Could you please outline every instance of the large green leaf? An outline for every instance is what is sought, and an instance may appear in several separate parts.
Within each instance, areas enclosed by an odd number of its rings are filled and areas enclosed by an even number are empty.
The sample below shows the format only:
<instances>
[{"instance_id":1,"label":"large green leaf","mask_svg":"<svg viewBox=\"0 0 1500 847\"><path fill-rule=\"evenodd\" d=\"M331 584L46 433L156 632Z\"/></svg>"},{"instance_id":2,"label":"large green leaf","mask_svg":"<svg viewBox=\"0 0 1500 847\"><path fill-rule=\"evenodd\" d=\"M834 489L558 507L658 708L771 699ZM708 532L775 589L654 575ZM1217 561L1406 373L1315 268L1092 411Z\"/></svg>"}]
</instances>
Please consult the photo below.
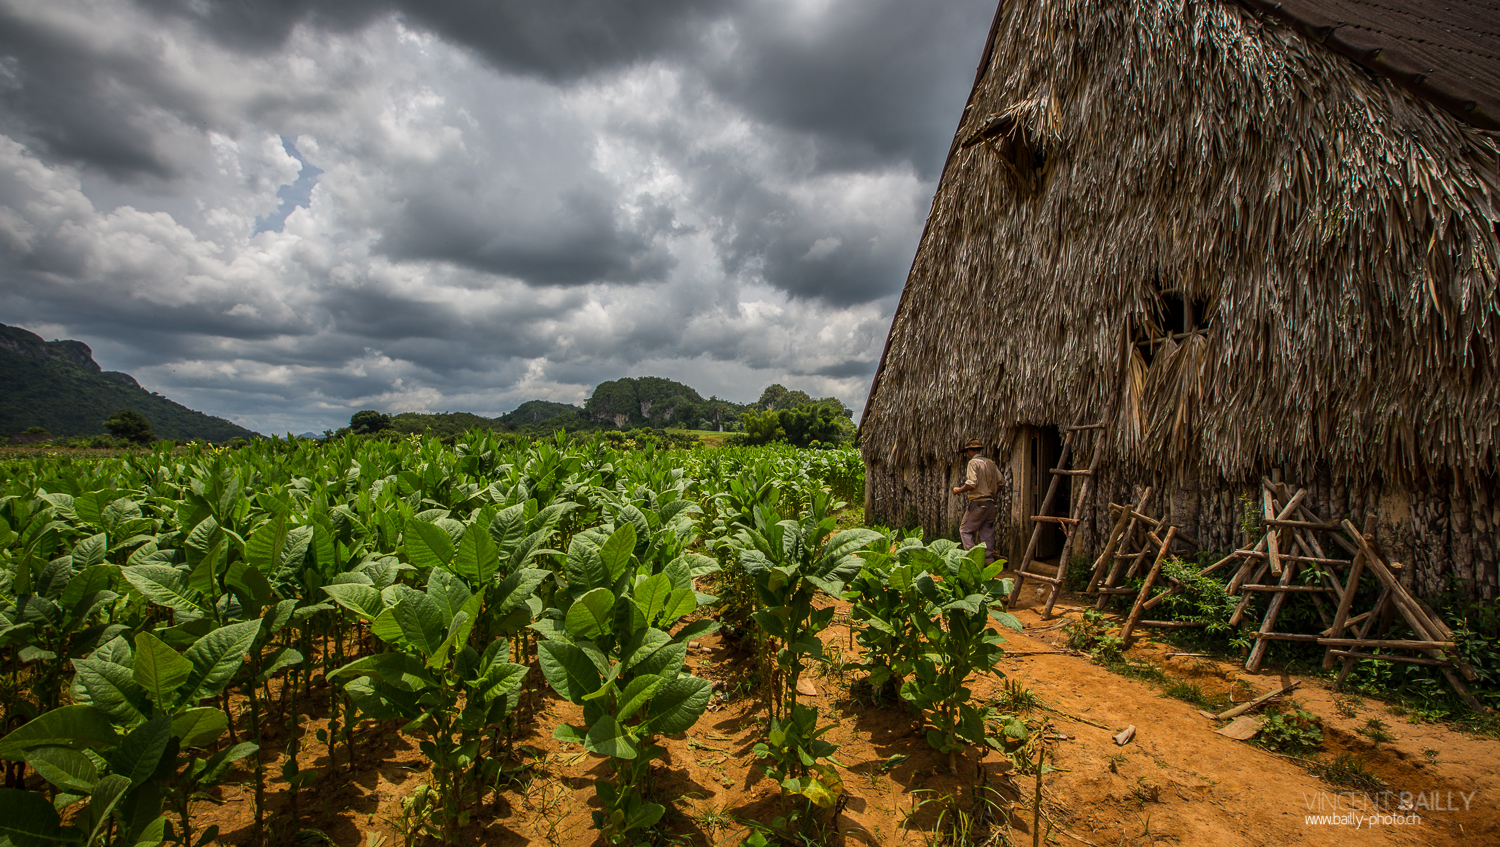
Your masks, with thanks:
<instances>
[{"instance_id":1,"label":"large green leaf","mask_svg":"<svg viewBox=\"0 0 1500 847\"><path fill-rule=\"evenodd\" d=\"M608 568L601 557L598 547L581 534L574 536L569 545L566 558L566 573L570 589L574 591L584 591L600 588L609 588L613 583Z\"/></svg>"},{"instance_id":2,"label":"large green leaf","mask_svg":"<svg viewBox=\"0 0 1500 847\"><path fill-rule=\"evenodd\" d=\"M180 739L181 746L185 748L197 748L206 747L228 731L228 718L224 711L216 707L206 706L187 709L173 719L171 725L171 733Z\"/></svg>"},{"instance_id":3,"label":"large green leaf","mask_svg":"<svg viewBox=\"0 0 1500 847\"><path fill-rule=\"evenodd\" d=\"M206 698L217 696L235 675L255 640L261 626L261 619L255 619L218 628L196 641L186 652L185 656L193 667L180 701L190 705Z\"/></svg>"},{"instance_id":4,"label":"large green leaf","mask_svg":"<svg viewBox=\"0 0 1500 847\"><path fill-rule=\"evenodd\" d=\"M505 695L518 688L524 681L529 669L527 666L508 662L497 662L491 666L474 689L474 693L480 697L487 703Z\"/></svg>"},{"instance_id":5,"label":"large green leaf","mask_svg":"<svg viewBox=\"0 0 1500 847\"><path fill-rule=\"evenodd\" d=\"M402 637L425 656L432 657L438 654L447 634L449 619L437 601L422 592L410 591L403 594L400 600L390 611Z\"/></svg>"},{"instance_id":6,"label":"large green leaf","mask_svg":"<svg viewBox=\"0 0 1500 847\"><path fill-rule=\"evenodd\" d=\"M149 600L191 618L203 617L206 613L200 592L188 586L186 574L172 567L161 565L139 565L122 568L122 573L130 584Z\"/></svg>"},{"instance_id":7,"label":"large green leaf","mask_svg":"<svg viewBox=\"0 0 1500 847\"><path fill-rule=\"evenodd\" d=\"M160 640L150 633L138 633L135 638L135 650L133 670L133 680L142 687L157 706L165 710L176 703L175 693L194 671L193 663L177 653Z\"/></svg>"},{"instance_id":8,"label":"large green leaf","mask_svg":"<svg viewBox=\"0 0 1500 847\"><path fill-rule=\"evenodd\" d=\"M446 530L436 524L414 519L407 522L404 528L404 540L403 547L410 562L419 568L446 567L454 555L454 546L452 538Z\"/></svg>"},{"instance_id":9,"label":"large green leaf","mask_svg":"<svg viewBox=\"0 0 1500 847\"><path fill-rule=\"evenodd\" d=\"M58 813L42 794L18 789L0 788L0 836L5 836L14 847L50 847L80 844L86 835L78 828L62 825Z\"/></svg>"},{"instance_id":10,"label":"large green leaf","mask_svg":"<svg viewBox=\"0 0 1500 847\"><path fill-rule=\"evenodd\" d=\"M665 574L655 574L634 587L633 598L635 602L640 608L648 625L655 625L658 619L666 609L672 590L671 582Z\"/></svg>"},{"instance_id":11,"label":"large green leaf","mask_svg":"<svg viewBox=\"0 0 1500 847\"><path fill-rule=\"evenodd\" d=\"M652 730L664 734L674 734L684 732L693 726L706 709L712 693L712 684L706 680L688 676L682 676L665 683L656 692L649 706L648 717Z\"/></svg>"},{"instance_id":12,"label":"large green leaf","mask_svg":"<svg viewBox=\"0 0 1500 847\"><path fill-rule=\"evenodd\" d=\"M101 533L84 539L77 544L71 552L73 568L80 569L100 564L104 561L108 546L108 541L105 534Z\"/></svg>"},{"instance_id":13,"label":"large green leaf","mask_svg":"<svg viewBox=\"0 0 1500 847\"><path fill-rule=\"evenodd\" d=\"M263 574L274 574L279 568L281 551L285 545L288 529L286 514L282 512L263 522L253 530L247 540L245 554L249 562Z\"/></svg>"},{"instance_id":14,"label":"large green leaf","mask_svg":"<svg viewBox=\"0 0 1500 847\"><path fill-rule=\"evenodd\" d=\"M98 779L98 770L92 759L79 750L64 746L41 746L28 749L25 754L25 761L40 775L50 783L63 791L85 794L90 793Z\"/></svg>"},{"instance_id":15,"label":"large green leaf","mask_svg":"<svg viewBox=\"0 0 1500 847\"><path fill-rule=\"evenodd\" d=\"M384 610L385 605L381 592L370 585L355 583L341 583L322 586L322 590L340 605L352 611L366 621L371 621Z\"/></svg>"},{"instance_id":16,"label":"large green leaf","mask_svg":"<svg viewBox=\"0 0 1500 847\"><path fill-rule=\"evenodd\" d=\"M439 606L443 613L445 627L451 620L470 600L471 592L460 577L446 570L435 569L430 572L426 592Z\"/></svg>"},{"instance_id":17,"label":"large green leaf","mask_svg":"<svg viewBox=\"0 0 1500 847\"><path fill-rule=\"evenodd\" d=\"M635 550L637 539L636 525L627 522L619 526L599 548L599 555L608 572L611 583L619 579L626 573Z\"/></svg>"},{"instance_id":18,"label":"large green leaf","mask_svg":"<svg viewBox=\"0 0 1500 847\"><path fill-rule=\"evenodd\" d=\"M585 748L594 753L620 759L634 759L639 753L639 746L635 740L631 738L628 731L612 715L607 715L591 724L585 737Z\"/></svg>"},{"instance_id":19,"label":"large green leaf","mask_svg":"<svg viewBox=\"0 0 1500 847\"><path fill-rule=\"evenodd\" d=\"M628 719L647 704L663 683L663 679L659 676L653 675L642 675L633 679L626 685L617 702L616 717L620 720Z\"/></svg>"},{"instance_id":20,"label":"large green leaf","mask_svg":"<svg viewBox=\"0 0 1500 847\"><path fill-rule=\"evenodd\" d=\"M334 671L329 677L336 679L369 676L393 687L408 691L420 691L434 683L423 662L414 656L399 652L383 652L356 660Z\"/></svg>"},{"instance_id":21,"label":"large green leaf","mask_svg":"<svg viewBox=\"0 0 1500 847\"><path fill-rule=\"evenodd\" d=\"M596 691L602 683L603 676L595 664L579 646L555 641L543 641L538 644L538 658L544 675L548 682L558 694L575 703L581 703L584 697Z\"/></svg>"},{"instance_id":22,"label":"large green leaf","mask_svg":"<svg viewBox=\"0 0 1500 847\"><path fill-rule=\"evenodd\" d=\"M574 602L566 614L565 625L569 635L575 639L596 640L610 630L615 598L612 592L606 588L597 588L588 592Z\"/></svg>"},{"instance_id":23,"label":"large green leaf","mask_svg":"<svg viewBox=\"0 0 1500 847\"><path fill-rule=\"evenodd\" d=\"M88 705L68 705L49 711L13 731L0 740L0 759L16 761L24 759L24 750L38 746L66 746L78 749L111 749L116 741L114 729L104 713Z\"/></svg>"},{"instance_id":24,"label":"large green leaf","mask_svg":"<svg viewBox=\"0 0 1500 847\"><path fill-rule=\"evenodd\" d=\"M497 569L499 562L498 551L494 540L488 532L476 523L467 526L457 548L452 564L454 570L475 586L487 584Z\"/></svg>"},{"instance_id":25,"label":"large green leaf","mask_svg":"<svg viewBox=\"0 0 1500 847\"><path fill-rule=\"evenodd\" d=\"M108 757L111 771L127 778L134 785L139 785L149 779L156 769L172 738L172 719L163 714L143 724L127 735L116 750Z\"/></svg>"},{"instance_id":26,"label":"large green leaf","mask_svg":"<svg viewBox=\"0 0 1500 847\"><path fill-rule=\"evenodd\" d=\"M145 720L150 707L145 691L134 679L132 666L115 662L101 656L102 648L87 658L72 660L76 673L74 684L81 697L75 692L75 699L91 704L105 713L115 722L129 727ZM116 638L119 643L124 644L124 638Z\"/></svg>"},{"instance_id":27,"label":"large green leaf","mask_svg":"<svg viewBox=\"0 0 1500 847\"><path fill-rule=\"evenodd\" d=\"M108 824L114 810L130 788L130 783L127 778L114 774L109 774L100 779L96 784L92 792L87 812L87 821L89 832L86 844L91 845L97 841L99 836Z\"/></svg>"}]
</instances>

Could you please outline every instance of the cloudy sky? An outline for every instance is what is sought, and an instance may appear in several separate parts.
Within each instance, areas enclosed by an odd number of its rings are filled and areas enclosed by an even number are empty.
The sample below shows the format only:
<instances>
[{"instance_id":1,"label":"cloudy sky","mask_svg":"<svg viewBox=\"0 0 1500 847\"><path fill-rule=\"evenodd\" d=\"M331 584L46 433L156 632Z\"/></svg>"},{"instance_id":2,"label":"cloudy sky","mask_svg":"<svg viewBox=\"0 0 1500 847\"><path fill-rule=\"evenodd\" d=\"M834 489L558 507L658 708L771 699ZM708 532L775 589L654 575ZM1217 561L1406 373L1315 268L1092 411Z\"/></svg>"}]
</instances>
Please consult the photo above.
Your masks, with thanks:
<instances>
[{"instance_id":1,"label":"cloudy sky","mask_svg":"<svg viewBox=\"0 0 1500 847\"><path fill-rule=\"evenodd\" d=\"M580 403L600 380L658 374L743 403L772 381L861 407L995 8L986 0L0 0L0 322L88 343L105 369L130 372L149 389L262 432L321 431L359 410L504 412L530 398Z\"/></svg>"}]
</instances>

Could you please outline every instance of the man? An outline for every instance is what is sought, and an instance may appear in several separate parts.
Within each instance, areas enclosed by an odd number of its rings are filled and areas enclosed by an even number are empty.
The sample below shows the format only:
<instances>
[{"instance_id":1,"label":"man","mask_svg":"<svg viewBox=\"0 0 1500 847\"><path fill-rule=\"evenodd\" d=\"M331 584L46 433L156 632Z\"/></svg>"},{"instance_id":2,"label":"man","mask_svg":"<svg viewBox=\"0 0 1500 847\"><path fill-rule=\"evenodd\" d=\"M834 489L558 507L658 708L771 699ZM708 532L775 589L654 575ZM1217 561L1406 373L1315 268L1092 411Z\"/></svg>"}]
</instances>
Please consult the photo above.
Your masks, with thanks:
<instances>
[{"instance_id":1,"label":"man","mask_svg":"<svg viewBox=\"0 0 1500 847\"><path fill-rule=\"evenodd\" d=\"M954 494L966 494L968 499L966 511L960 526L960 535L963 549L971 549L978 540L986 545L986 563L992 563L998 556L994 542L994 527L997 514L996 496L999 490L1001 480L999 470L995 462L982 455L982 445L978 439L970 439L960 451L968 458L965 483L952 489Z\"/></svg>"}]
</instances>

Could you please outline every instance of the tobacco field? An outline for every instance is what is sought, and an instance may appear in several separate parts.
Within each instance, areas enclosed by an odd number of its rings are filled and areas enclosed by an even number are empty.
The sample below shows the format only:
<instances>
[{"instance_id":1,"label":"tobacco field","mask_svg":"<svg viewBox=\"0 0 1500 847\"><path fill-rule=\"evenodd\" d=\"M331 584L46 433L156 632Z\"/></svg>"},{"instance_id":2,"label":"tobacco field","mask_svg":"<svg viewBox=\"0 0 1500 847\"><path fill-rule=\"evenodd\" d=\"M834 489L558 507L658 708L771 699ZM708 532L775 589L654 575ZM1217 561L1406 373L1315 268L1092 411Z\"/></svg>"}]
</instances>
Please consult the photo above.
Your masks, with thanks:
<instances>
[{"instance_id":1,"label":"tobacco field","mask_svg":"<svg viewBox=\"0 0 1500 847\"><path fill-rule=\"evenodd\" d=\"M853 448L626 449L596 438L516 443L475 431L458 439L260 441L235 450L193 445L105 458L36 457L0 463L0 692L2 696L0 841L16 845L204 845L221 840L220 826L203 822L221 788L239 784L253 795L253 818L233 843L305 843L297 812L393 734L418 749L428 766L400 808L408 844L472 843L475 824L525 756L516 739L539 732L596 760L589 809L597 844L667 843L673 798L658 787L672 764L662 740L692 734L717 694L688 657L698 638L733 639L750 657L744 686L757 700L758 740L746 755L780 790L777 816L752 832L745 844L789 843L839 813L850 776L827 737L828 716L805 696L808 669L831 661L818 634L837 622L859 645L861 684L902 716L953 774L992 751L1032 770L1025 723L988 705L971 689L975 677L997 677L1003 630L1021 628L1002 606L1011 586L977 549L861 525L862 462ZM580 719L543 726L546 703L566 703ZM301 719L314 700L326 720ZM324 767L302 765L312 749Z\"/></svg>"}]
</instances>

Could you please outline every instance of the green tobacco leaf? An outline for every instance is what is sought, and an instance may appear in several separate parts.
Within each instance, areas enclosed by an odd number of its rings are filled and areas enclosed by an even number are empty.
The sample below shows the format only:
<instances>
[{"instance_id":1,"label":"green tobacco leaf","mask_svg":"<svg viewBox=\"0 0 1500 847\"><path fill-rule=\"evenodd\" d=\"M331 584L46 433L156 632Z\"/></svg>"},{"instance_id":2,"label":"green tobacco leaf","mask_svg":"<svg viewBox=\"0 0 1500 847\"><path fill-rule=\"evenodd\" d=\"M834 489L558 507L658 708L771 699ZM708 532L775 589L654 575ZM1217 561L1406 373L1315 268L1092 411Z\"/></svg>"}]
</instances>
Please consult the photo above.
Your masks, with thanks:
<instances>
[{"instance_id":1,"label":"green tobacco leaf","mask_svg":"<svg viewBox=\"0 0 1500 847\"><path fill-rule=\"evenodd\" d=\"M452 538L446 530L433 523L414 519L407 522L404 528L404 549L410 562L421 569L447 566L454 556L454 546Z\"/></svg>"},{"instance_id":2,"label":"green tobacco leaf","mask_svg":"<svg viewBox=\"0 0 1500 847\"><path fill-rule=\"evenodd\" d=\"M522 568L510 574L497 585L494 593L498 600L495 609L498 614L503 615L520 606L552 574L549 570L534 568Z\"/></svg>"},{"instance_id":3,"label":"green tobacco leaf","mask_svg":"<svg viewBox=\"0 0 1500 847\"><path fill-rule=\"evenodd\" d=\"M648 625L654 625L666 609L672 592L672 584L665 574L655 574L637 585L634 590L633 599L640 608Z\"/></svg>"},{"instance_id":4,"label":"green tobacco leaf","mask_svg":"<svg viewBox=\"0 0 1500 847\"><path fill-rule=\"evenodd\" d=\"M472 593L460 577L446 570L436 569L430 572L425 592L438 604L444 615L446 625L470 600Z\"/></svg>"},{"instance_id":5,"label":"green tobacco leaf","mask_svg":"<svg viewBox=\"0 0 1500 847\"><path fill-rule=\"evenodd\" d=\"M116 750L108 757L111 771L127 778L134 785L140 785L153 775L172 738L172 722L170 717L163 715L149 721L129 733Z\"/></svg>"},{"instance_id":6,"label":"green tobacco leaf","mask_svg":"<svg viewBox=\"0 0 1500 847\"><path fill-rule=\"evenodd\" d=\"M263 574L274 574L280 567L281 555L287 540L289 529L286 512L279 512L255 528L246 541L245 554L250 564Z\"/></svg>"},{"instance_id":7,"label":"green tobacco leaf","mask_svg":"<svg viewBox=\"0 0 1500 847\"><path fill-rule=\"evenodd\" d=\"M574 727L568 724L560 724L554 729L553 738L557 740L581 745L585 743L585 736Z\"/></svg>"},{"instance_id":8,"label":"green tobacco leaf","mask_svg":"<svg viewBox=\"0 0 1500 847\"><path fill-rule=\"evenodd\" d=\"M599 549L599 555L608 571L611 584L622 577L627 571L636 546L637 534L635 526L630 523L625 523L615 530Z\"/></svg>"},{"instance_id":9,"label":"green tobacco leaf","mask_svg":"<svg viewBox=\"0 0 1500 847\"><path fill-rule=\"evenodd\" d=\"M42 794L12 788L0 788L0 836L6 837L14 847L54 847L58 845L80 844L84 838L84 833L76 828L62 826L59 814Z\"/></svg>"},{"instance_id":10,"label":"green tobacco leaf","mask_svg":"<svg viewBox=\"0 0 1500 847\"><path fill-rule=\"evenodd\" d=\"M114 730L104 713L88 705L68 705L49 711L13 731L0 740L0 759L16 761L24 759L25 750L39 746L65 746L77 749L111 749L116 741Z\"/></svg>"},{"instance_id":11,"label":"green tobacco leaf","mask_svg":"<svg viewBox=\"0 0 1500 847\"><path fill-rule=\"evenodd\" d=\"M62 790L84 794L90 793L98 779L98 771L93 761L82 752L65 746L41 746L28 749L25 754L25 762L51 784Z\"/></svg>"},{"instance_id":12,"label":"green tobacco leaf","mask_svg":"<svg viewBox=\"0 0 1500 847\"><path fill-rule=\"evenodd\" d=\"M673 677L683 666L686 656L687 647L685 643L668 643L635 664L636 673L647 674L658 674L668 677Z\"/></svg>"},{"instance_id":13,"label":"green tobacco leaf","mask_svg":"<svg viewBox=\"0 0 1500 847\"><path fill-rule=\"evenodd\" d=\"M91 845L97 841L101 833L109 822L113 812L130 787L129 779L115 774L111 774L99 779L92 792L87 812L87 822L89 832L86 844Z\"/></svg>"},{"instance_id":14,"label":"green tobacco leaf","mask_svg":"<svg viewBox=\"0 0 1500 847\"><path fill-rule=\"evenodd\" d=\"M537 644L539 662L546 679L558 694L575 703L581 703L584 697L596 691L601 685L603 676L593 662L581 648L575 645L554 641L544 641Z\"/></svg>"},{"instance_id":15,"label":"green tobacco leaf","mask_svg":"<svg viewBox=\"0 0 1500 847\"><path fill-rule=\"evenodd\" d=\"M497 697L502 697L519 688L524 681L529 670L528 666L507 662L497 662L490 667L474 691L486 703L493 702Z\"/></svg>"},{"instance_id":16,"label":"green tobacco leaf","mask_svg":"<svg viewBox=\"0 0 1500 847\"><path fill-rule=\"evenodd\" d=\"M662 677L654 675L643 675L632 679L625 687L618 700L617 715L618 720L626 720L646 705L663 683Z\"/></svg>"},{"instance_id":17,"label":"green tobacco leaf","mask_svg":"<svg viewBox=\"0 0 1500 847\"><path fill-rule=\"evenodd\" d=\"M687 731L705 711L712 693L712 684L700 678L684 676L666 682L654 694L648 712L648 719L654 731L664 734L674 734Z\"/></svg>"},{"instance_id":18,"label":"green tobacco leaf","mask_svg":"<svg viewBox=\"0 0 1500 847\"><path fill-rule=\"evenodd\" d=\"M261 625L261 618L219 628L199 639L186 652L185 657L191 663L192 671L182 694L182 702L190 704L218 695L235 675L255 640Z\"/></svg>"},{"instance_id":19,"label":"green tobacco leaf","mask_svg":"<svg viewBox=\"0 0 1500 847\"><path fill-rule=\"evenodd\" d=\"M576 600L566 613L565 624L568 633L575 639L596 640L611 629L611 615L615 602L614 594L608 588L595 588Z\"/></svg>"},{"instance_id":20,"label":"green tobacco leaf","mask_svg":"<svg viewBox=\"0 0 1500 847\"><path fill-rule=\"evenodd\" d=\"M1017 618L1010 614L995 608L991 606L990 611L990 616L998 623L1003 626L1018 632L1023 630L1023 625Z\"/></svg>"},{"instance_id":21,"label":"green tobacco leaf","mask_svg":"<svg viewBox=\"0 0 1500 847\"><path fill-rule=\"evenodd\" d=\"M166 710L176 702L174 694L195 670L193 663L176 652L150 633L138 633L135 638L135 650L133 670L133 680L142 687L157 706Z\"/></svg>"},{"instance_id":22,"label":"green tobacco leaf","mask_svg":"<svg viewBox=\"0 0 1500 847\"><path fill-rule=\"evenodd\" d=\"M390 611L402 637L425 656L432 657L438 654L445 639L449 621L438 602L424 593L411 591L403 593L402 598Z\"/></svg>"},{"instance_id":23,"label":"green tobacco leaf","mask_svg":"<svg viewBox=\"0 0 1500 847\"><path fill-rule=\"evenodd\" d=\"M342 583L322 586L322 590L326 593L337 603L353 612L365 621L372 621L386 608L381 592L372 586L358 583Z\"/></svg>"},{"instance_id":24,"label":"green tobacco leaf","mask_svg":"<svg viewBox=\"0 0 1500 847\"><path fill-rule=\"evenodd\" d=\"M566 560L566 573L570 589L576 590L589 590L599 588L610 588L613 584L608 569L600 555L599 548L581 534L574 536L569 545Z\"/></svg>"},{"instance_id":25,"label":"green tobacco leaf","mask_svg":"<svg viewBox=\"0 0 1500 847\"><path fill-rule=\"evenodd\" d=\"M452 565L454 570L472 584L477 586L489 583L499 565L499 554L494 540L488 532L476 523L468 525L458 545Z\"/></svg>"},{"instance_id":26,"label":"green tobacco leaf","mask_svg":"<svg viewBox=\"0 0 1500 847\"><path fill-rule=\"evenodd\" d=\"M585 738L584 745L589 751L614 758L633 759L639 754L639 747L636 741L630 737L628 732L612 715L605 715L602 719L595 721L589 728Z\"/></svg>"},{"instance_id":27,"label":"green tobacco leaf","mask_svg":"<svg viewBox=\"0 0 1500 847\"><path fill-rule=\"evenodd\" d=\"M236 562L229 566L225 582L226 587L236 593L241 605L252 611L257 616L260 609L271 602L274 598L273 588L259 569L245 562Z\"/></svg>"},{"instance_id":28,"label":"green tobacco leaf","mask_svg":"<svg viewBox=\"0 0 1500 847\"><path fill-rule=\"evenodd\" d=\"M645 802L636 807L627 818L623 827L624 831L649 828L655 825L664 815L665 807L661 804L650 802Z\"/></svg>"},{"instance_id":29,"label":"green tobacco leaf","mask_svg":"<svg viewBox=\"0 0 1500 847\"><path fill-rule=\"evenodd\" d=\"M72 564L75 569L80 569L100 564L104 561L108 546L107 536L101 533L79 541L72 551Z\"/></svg>"},{"instance_id":30,"label":"green tobacco leaf","mask_svg":"<svg viewBox=\"0 0 1500 847\"><path fill-rule=\"evenodd\" d=\"M180 739L181 746L185 748L197 748L206 747L228 731L228 717L221 709L214 707L198 707L189 709L171 720L171 733Z\"/></svg>"},{"instance_id":31,"label":"green tobacco leaf","mask_svg":"<svg viewBox=\"0 0 1500 847\"><path fill-rule=\"evenodd\" d=\"M119 724L131 726L145 720L150 707L145 690L134 680L132 665L112 661L100 654L106 652L104 647L85 659L76 659L72 662L76 670L75 685L84 696L74 698L93 705ZM123 636L110 641L125 645ZM127 655L125 662L132 661Z\"/></svg>"},{"instance_id":32,"label":"green tobacco leaf","mask_svg":"<svg viewBox=\"0 0 1500 847\"><path fill-rule=\"evenodd\" d=\"M180 571L173 567L161 565L139 565L122 568L122 573L130 584L149 600L191 618L202 617L207 613L201 603L201 593L187 585L187 577Z\"/></svg>"},{"instance_id":33,"label":"green tobacco leaf","mask_svg":"<svg viewBox=\"0 0 1500 847\"><path fill-rule=\"evenodd\" d=\"M701 619L689 623L672 636L673 641L682 643L718 630L721 626L721 622L711 619Z\"/></svg>"}]
</instances>

